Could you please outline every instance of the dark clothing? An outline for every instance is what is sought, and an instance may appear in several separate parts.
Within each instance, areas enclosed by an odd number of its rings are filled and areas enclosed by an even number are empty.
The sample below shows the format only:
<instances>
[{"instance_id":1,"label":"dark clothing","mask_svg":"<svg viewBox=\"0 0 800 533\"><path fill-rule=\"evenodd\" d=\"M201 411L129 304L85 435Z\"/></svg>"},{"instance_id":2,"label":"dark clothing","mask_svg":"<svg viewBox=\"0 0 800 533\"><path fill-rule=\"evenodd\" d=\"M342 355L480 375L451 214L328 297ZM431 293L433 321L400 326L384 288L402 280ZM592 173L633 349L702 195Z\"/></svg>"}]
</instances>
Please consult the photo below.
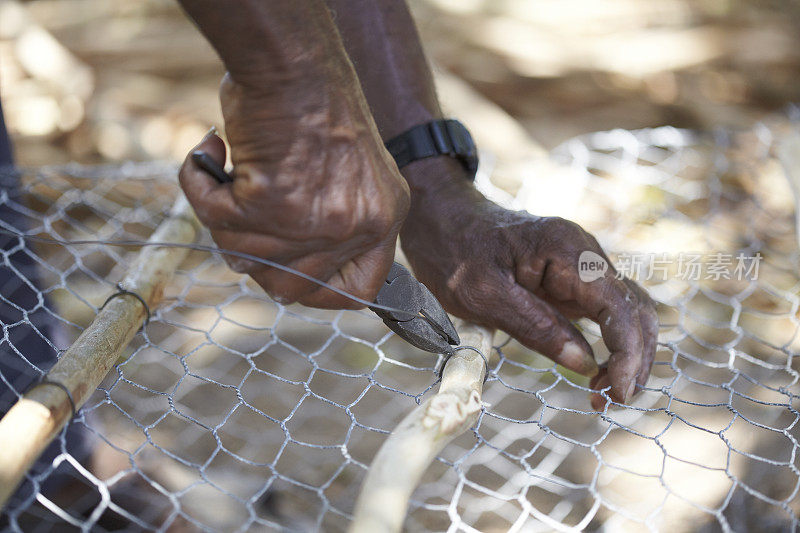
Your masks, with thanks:
<instances>
[{"instance_id":1,"label":"dark clothing","mask_svg":"<svg viewBox=\"0 0 800 533\"><path fill-rule=\"evenodd\" d=\"M5 125L2 109L2 105L0 102L0 168L10 166L13 162L10 141Z\"/></svg>"},{"instance_id":2,"label":"dark clothing","mask_svg":"<svg viewBox=\"0 0 800 533\"><path fill-rule=\"evenodd\" d=\"M31 244L19 236L8 232L0 232L0 321L4 334L0 334L0 418L57 360L58 350L66 346L54 346L59 326L51 314L52 307L43 293L37 258ZM20 184L19 172L15 171L11 144L0 105L0 190L5 199L0 205L0 228L16 232L24 232L29 229L28 220L24 212L25 196ZM70 424L66 432L65 450L82 462L89 455L85 432L81 426ZM58 492L72 476L65 474L69 464L65 462L43 480L38 490L46 495ZM45 451L30 471L34 475L52 468L53 459L64 450L58 437ZM35 495L33 484L25 481L8 503L7 510L26 502L26 506L30 505ZM2 512L0 512L0 529L4 529Z\"/></svg>"},{"instance_id":3,"label":"dark clothing","mask_svg":"<svg viewBox=\"0 0 800 533\"><path fill-rule=\"evenodd\" d=\"M0 415L6 412L16 400L18 395L25 392L36 379L56 361L56 352L47 340L52 338L53 321L46 313L46 304L39 291L41 287L35 259L26 242L17 236L0 232L0 309L0 323L8 333L0 341ZM22 211L24 201L19 185L19 173L14 169L11 143L3 120L2 107L0 103L0 188L5 194L6 200L0 204L0 225L13 231L23 231L27 229L26 218Z\"/></svg>"}]
</instances>

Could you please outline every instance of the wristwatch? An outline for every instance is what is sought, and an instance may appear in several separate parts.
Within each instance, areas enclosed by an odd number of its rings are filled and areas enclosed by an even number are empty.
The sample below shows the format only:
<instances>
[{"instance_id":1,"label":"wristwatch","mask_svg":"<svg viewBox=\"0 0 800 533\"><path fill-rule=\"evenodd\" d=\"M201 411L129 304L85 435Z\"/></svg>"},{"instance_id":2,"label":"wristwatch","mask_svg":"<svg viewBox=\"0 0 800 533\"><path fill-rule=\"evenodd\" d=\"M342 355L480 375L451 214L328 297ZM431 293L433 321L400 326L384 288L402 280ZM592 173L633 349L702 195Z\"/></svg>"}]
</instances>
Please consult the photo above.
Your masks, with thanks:
<instances>
[{"instance_id":1,"label":"wristwatch","mask_svg":"<svg viewBox=\"0 0 800 533\"><path fill-rule=\"evenodd\" d=\"M399 168L420 159L442 155L446 155L457 159L467 171L470 179L474 180L478 165L478 156L475 144L468 130L459 121L450 119L439 119L413 127L386 142L385 146L395 160Z\"/></svg>"}]
</instances>

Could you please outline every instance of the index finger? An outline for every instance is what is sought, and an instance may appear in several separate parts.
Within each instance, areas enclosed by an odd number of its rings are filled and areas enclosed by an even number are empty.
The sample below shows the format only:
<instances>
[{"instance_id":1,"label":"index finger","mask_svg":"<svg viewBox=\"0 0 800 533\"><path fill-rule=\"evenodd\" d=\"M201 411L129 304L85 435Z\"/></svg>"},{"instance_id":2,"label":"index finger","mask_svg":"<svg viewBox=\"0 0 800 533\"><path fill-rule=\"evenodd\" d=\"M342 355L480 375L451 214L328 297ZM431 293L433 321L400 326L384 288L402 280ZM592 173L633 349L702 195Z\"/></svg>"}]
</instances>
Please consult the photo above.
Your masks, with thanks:
<instances>
[{"instance_id":1,"label":"index finger","mask_svg":"<svg viewBox=\"0 0 800 533\"><path fill-rule=\"evenodd\" d=\"M217 228L232 227L237 224L241 218L241 212L235 201L229 184L221 184L207 172L198 166L192 158L192 153L199 151L206 153L211 159L221 166L225 161L225 146L223 142L217 135L209 134L198 145L189 152L179 172L179 181L185 195L194 209L197 216L202 223L210 228Z\"/></svg>"},{"instance_id":2,"label":"index finger","mask_svg":"<svg viewBox=\"0 0 800 533\"><path fill-rule=\"evenodd\" d=\"M611 395L615 401L625 403L631 398L635 390L637 378L642 368L644 353L644 341L639 311L639 297L623 281L616 279L610 271L603 277L590 282L579 281L581 285L576 295L580 302L589 313L589 317L599 324L604 342L611 353L608 362L608 375L611 387Z\"/></svg>"}]
</instances>

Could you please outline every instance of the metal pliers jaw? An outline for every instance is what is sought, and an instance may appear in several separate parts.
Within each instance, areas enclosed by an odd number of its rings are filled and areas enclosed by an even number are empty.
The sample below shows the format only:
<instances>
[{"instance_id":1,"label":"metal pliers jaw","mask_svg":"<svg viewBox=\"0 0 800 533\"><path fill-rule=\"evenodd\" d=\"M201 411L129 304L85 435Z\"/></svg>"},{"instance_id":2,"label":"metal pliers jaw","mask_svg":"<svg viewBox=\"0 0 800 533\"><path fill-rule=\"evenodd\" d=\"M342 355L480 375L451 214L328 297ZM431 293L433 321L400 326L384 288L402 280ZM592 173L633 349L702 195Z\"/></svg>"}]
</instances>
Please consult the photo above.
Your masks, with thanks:
<instances>
[{"instance_id":1,"label":"metal pliers jaw","mask_svg":"<svg viewBox=\"0 0 800 533\"><path fill-rule=\"evenodd\" d=\"M414 278L406 268L395 261L387 277L386 282L379 292L375 303L403 311L399 312L370 307L392 331L412 345L428 352L448 354L453 352L453 345L460 344L459 336L453 324L439 302L423 284Z\"/></svg>"}]
</instances>

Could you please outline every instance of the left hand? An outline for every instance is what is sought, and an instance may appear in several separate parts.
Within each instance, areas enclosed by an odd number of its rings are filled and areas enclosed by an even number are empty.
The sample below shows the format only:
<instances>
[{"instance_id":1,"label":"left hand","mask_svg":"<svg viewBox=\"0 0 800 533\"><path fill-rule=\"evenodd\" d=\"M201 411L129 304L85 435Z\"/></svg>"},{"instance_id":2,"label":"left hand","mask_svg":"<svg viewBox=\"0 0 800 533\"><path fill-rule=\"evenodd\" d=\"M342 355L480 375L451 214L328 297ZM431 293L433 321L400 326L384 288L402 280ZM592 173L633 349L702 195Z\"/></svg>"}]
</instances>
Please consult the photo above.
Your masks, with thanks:
<instances>
[{"instance_id":1,"label":"left hand","mask_svg":"<svg viewBox=\"0 0 800 533\"><path fill-rule=\"evenodd\" d=\"M457 179L443 179L442 186L412 189L411 209L401 232L401 243L417 277L428 286L450 313L482 325L505 331L527 347L536 350L564 367L593 378L590 383L596 391L611 386L609 394L615 402L626 403L633 395L637 384L642 386L646 383L655 354L658 329L658 320L653 301L634 281L615 278L616 272L594 237L572 222L556 217L537 217L527 213L506 210L487 200L461 175ZM604 340L611 353L607 366L600 369L586 340L570 321L585 316L599 324ZM578 271L579 255L588 249L608 261L609 267L603 277L591 282L581 281ZM601 410L606 400L598 394L592 394L592 407Z\"/></svg>"}]
</instances>

